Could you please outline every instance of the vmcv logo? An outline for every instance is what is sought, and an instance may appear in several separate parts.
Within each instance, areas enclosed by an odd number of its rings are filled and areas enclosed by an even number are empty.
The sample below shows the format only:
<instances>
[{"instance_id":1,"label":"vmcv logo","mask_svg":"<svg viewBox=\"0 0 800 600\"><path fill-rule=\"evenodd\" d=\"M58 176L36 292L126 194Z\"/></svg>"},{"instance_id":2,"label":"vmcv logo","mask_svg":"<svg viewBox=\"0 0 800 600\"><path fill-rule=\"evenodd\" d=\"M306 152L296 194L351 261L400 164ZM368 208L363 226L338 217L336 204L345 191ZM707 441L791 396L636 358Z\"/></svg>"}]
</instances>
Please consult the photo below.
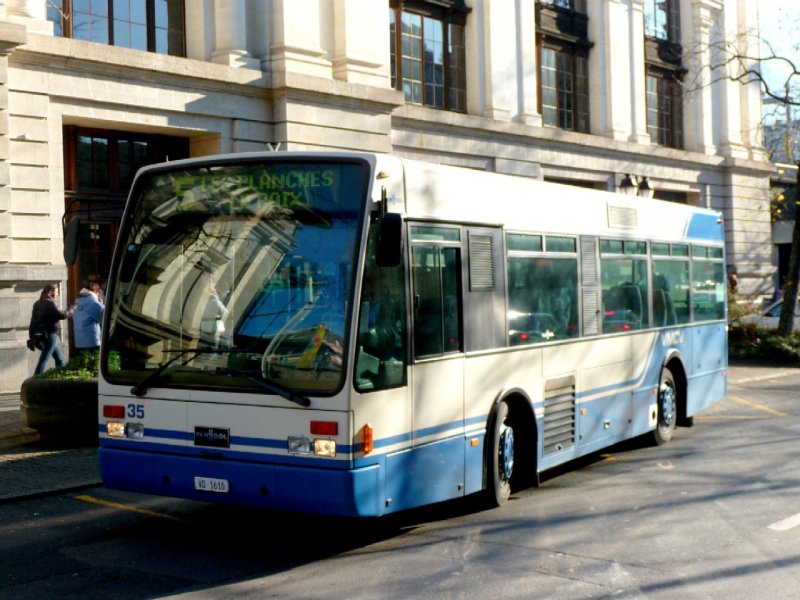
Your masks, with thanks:
<instances>
[{"instance_id":1,"label":"vmcv logo","mask_svg":"<svg viewBox=\"0 0 800 600\"><path fill-rule=\"evenodd\" d=\"M675 331L667 331L662 334L662 342L664 346L673 346L680 345L684 343L684 330L677 330Z\"/></svg>"}]
</instances>

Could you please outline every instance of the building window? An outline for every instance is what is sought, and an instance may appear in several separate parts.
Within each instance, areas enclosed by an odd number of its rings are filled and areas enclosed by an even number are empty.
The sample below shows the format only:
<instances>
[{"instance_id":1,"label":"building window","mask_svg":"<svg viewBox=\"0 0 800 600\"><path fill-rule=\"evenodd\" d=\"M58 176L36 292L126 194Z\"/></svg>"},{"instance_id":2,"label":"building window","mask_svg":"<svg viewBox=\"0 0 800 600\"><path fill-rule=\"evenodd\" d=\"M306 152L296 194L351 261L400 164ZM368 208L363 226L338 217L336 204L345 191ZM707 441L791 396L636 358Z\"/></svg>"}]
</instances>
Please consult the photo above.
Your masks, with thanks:
<instances>
[{"instance_id":1,"label":"building window","mask_svg":"<svg viewBox=\"0 0 800 600\"><path fill-rule=\"evenodd\" d=\"M447 110L466 112L466 78L464 25L468 10L463 4L463 0L451 0L446 8L439 2L390 0L390 41L392 86L403 91L407 102Z\"/></svg>"},{"instance_id":2,"label":"building window","mask_svg":"<svg viewBox=\"0 0 800 600\"><path fill-rule=\"evenodd\" d=\"M682 64L682 47L680 43L679 0L646 0L644 7L645 32L646 94L647 128L652 142L668 147L683 148L683 123L682 80L686 72Z\"/></svg>"},{"instance_id":3,"label":"building window","mask_svg":"<svg viewBox=\"0 0 800 600\"><path fill-rule=\"evenodd\" d=\"M586 11L586 0L538 0L542 5L585 13Z\"/></svg>"},{"instance_id":4,"label":"building window","mask_svg":"<svg viewBox=\"0 0 800 600\"><path fill-rule=\"evenodd\" d=\"M100 192L107 196L111 194L119 194L122 201L127 194L134 176L138 169L148 164L164 160L167 155L174 155L186 156L185 139L100 130L67 128L66 146L68 154L75 157L68 162L73 166L67 170L65 183L67 191L86 192ZM160 147L164 144L176 151L171 153Z\"/></svg>"},{"instance_id":5,"label":"building window","mask_svg":"<svg viewBox=\"0 0 800 600\"><path fill-rule=\"evenodd\" d=\"M670 40L674 42L679 42L680 33L679 14L679 0L645 0L644 4L645 26L645 36L663 40Z\"/></svg>"},{"instance_id":6,"label":"building window","mask_svg":"<svg viewBox=\"0 0 800 600\"><path fill-rule=\"evenodd\" d=\"M589 91L588 54L592 44L587 38L588 24L584 0L541 0L536 8L536 16L539 75L539 108L545 125L580 132L589 132Z\"/></svg>"},{"instance_id":7,"label":"building window","mask_svg":"<svg viewBox=\"0 0 800 600\"><path fill-rule=\"evenodd\" d=\"M646 80L647 129L652 142L669 147L678 148L683 147L682 122L682 86L668 75L648 74Z\"/></svg>"},{"instance_id":8,"label":"building window","mask_svg":"<svg viewBox=\"0 0 800 600\"><path fill-rule=\"evenodd\" d=\"M543 124L581 132L589 132L588 87L588 57L576 55L572 49L542 47L540 53L541 91L540 95Z\"/></svg>"},{"instance_id":9,"label":"building window","mask_svg":"<svg viewBox=\"0 0 800 600\"><path fill-rule=\"evenodd\" d=\"M54 35L81 40L177 56L185 56L184 21L184 0L48 0L47 17L54 25Z\"/></svg>"}]
</instances>

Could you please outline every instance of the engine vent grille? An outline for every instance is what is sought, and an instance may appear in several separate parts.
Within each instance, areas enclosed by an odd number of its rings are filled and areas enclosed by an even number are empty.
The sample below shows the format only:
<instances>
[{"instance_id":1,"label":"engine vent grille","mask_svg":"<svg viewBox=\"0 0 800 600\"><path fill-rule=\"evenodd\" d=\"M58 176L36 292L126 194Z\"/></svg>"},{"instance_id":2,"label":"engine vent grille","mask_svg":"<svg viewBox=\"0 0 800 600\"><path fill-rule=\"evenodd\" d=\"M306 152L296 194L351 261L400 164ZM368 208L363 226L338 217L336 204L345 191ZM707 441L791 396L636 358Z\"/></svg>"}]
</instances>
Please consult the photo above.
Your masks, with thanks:
<instances>
[{"instance_id":1,"label":"engine vent grille","mask_svg":"<svg viewBox=\"0 0 800 600\"><path fill-rule=\"evenodd\" d=\"M573 446L575 442L575 409L576 405L575 390L575 376L568 376L547 381L545 385L544 418L544 455L552 454Z\"/></svg>"}]
</instances>

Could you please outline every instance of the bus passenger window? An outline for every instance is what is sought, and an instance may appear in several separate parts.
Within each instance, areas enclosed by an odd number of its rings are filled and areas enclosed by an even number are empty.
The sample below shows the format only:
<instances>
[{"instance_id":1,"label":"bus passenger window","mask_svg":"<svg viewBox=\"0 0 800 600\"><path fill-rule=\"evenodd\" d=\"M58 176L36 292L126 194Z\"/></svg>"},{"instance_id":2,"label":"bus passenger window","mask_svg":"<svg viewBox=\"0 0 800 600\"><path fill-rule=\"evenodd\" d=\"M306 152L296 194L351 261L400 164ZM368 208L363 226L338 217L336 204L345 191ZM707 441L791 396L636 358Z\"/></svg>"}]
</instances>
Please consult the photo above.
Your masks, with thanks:
<instances>
[{"instance_id":1,"label":"bus passenger window","mask_svg":"<svg viewBox=\"0 0 800 600\"><path fill-rule=\"evenodd\" d=\"M458 250L454 247L425 246L417 245L412 248L413 266L412 272L414 288L414 353L417 358L461 351L461 332L460 321L461 309Z\"/></svg>"},{"instance_id":2,"label":"bus passenger window","mask_svg":"<svg viewBox=\"0 0 800 600\"><path fill-rule=\"evenodd\" d=\"M508 264L509 305L508 320L509 345L518 345L540 343L574 337L578 335L577 300L577 260L573 258L553 258L542 256L540 257L509 257Z\"/></svg>"},{"instance_id":3,"label":"bus passenger window","mask_svg":"<svg viewBox=\"0 0 800 600\"><path fill-rule=\"evenodd\" d=\"M692 261L692 294L693 322L704 321L719 319L723 319L725 315L725 306L726 284L724 264L721 260L713 262L702 258L698 259L693 256ZM698 248L693 248L694 252Z\"/></svg>"},{"instance_id":4,"label":"bus passenger window","mask_svg":"<svg viewBox=\"0 0 800 600\"><path fill-rule=\"evenodd\" d=\"M658 327L689 323L688 289L689 285L689 274L688 261L682 258L677 260L659 259L654 259L652 264L653 298L653 326Z\"/></svg>"},{"instance_id":5,"label":"bus passenger window","mask_svg":"<svg viewBox=\"0 0 800 600\"><path fill-rule=\"evenodd\" d=\"M637 330L649 326L647 275L647 259L615 258L603 258L601 264L602 271L603 333L610 333Z\"/></svg>"}]
</instances>

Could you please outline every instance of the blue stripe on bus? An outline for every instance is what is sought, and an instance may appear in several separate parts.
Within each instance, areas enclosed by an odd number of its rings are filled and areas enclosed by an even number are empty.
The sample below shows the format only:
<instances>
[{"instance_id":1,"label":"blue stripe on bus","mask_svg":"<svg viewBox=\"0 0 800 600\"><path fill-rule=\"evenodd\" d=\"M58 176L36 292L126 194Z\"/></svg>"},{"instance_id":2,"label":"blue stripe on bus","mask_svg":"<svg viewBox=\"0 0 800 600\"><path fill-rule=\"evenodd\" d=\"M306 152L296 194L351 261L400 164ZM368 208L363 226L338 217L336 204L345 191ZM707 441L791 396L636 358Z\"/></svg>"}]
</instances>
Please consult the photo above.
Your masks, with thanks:
<instances>
[{"instance_id":1,"label":"blue stripe on bus","mask_svg":"<svg viewBox=\"0 0 800 600\"><path fill-rule=\"evenodd\" d=\"M192 443L195 435L191 432L162 429L152 429L145 427L145 441L110 438L100 438L101 445L136 450L150 450L162 452L190 451L199 456L203 453L213 452L218 453L227 458L240 458L244 460L263 460L267 455L271 461L280 455L268 455L224 448L203 447L194 445L180 446L159 443L158 440L174 440ZM442 439L464 435L463 428L485 424L487 416L481 415L465 420L453 421L449 423L425 428L402 434L376 439L373 446L377 450L411 442L412 440L453 431L454 436L446 436ZM231 444L248 448L261 448L285 450L287 445L286 438L278 439L237 436L231 436ZM345 444L337 444L337 452L347 455L359 453L361 449L361 443L351 445ZM584 395L612 390L627 386L630 382L613 386L609 386L585 393ZM105 433L105 424L98 424L98 433ZM316 459L310 459L315 464ZM294 458L298 455L290 455Z\"/></svg>"},{"instance_id":2,"label":"blue stripe on bus","mask_svg":"<svg viewBox=\"0 0 800 600\"><path fill-rule=\"evenodd\" d=\"M145 428L146 439L155 439L157 442L146 442L163 452L195 451L198 456L203 452L223 451L224 456L228 457L262 461L267 457L271 460L277 460L282 456L293 464L302 459L294 455L268 455L237 450L206 448L192 445L184 446L176 446L165 444L158 444L157 440L176 440L188 442L193 441L194 436L192 432ZM374 440L374 448L378 450L409 443L414 440L451 431L455 434L440 439L447 439L464 435L478 435L484 431L467 432L463 430L486 425L487 415L480 415L469 418ZM646 363L638 376L620 383L599 387L576 393L577 399L600 395L592 401L601 401L616 395L625 388L632 388L634 392L649 380L656 386L661 366L654 361L655 354L663 355L663 352L656 353L656 346L662 346L660 333L654 336ZM286 438L275 439L239 436L232 436L230 443L247 448L263 448L279 450L286 450ZM121 444L128 449L147 449L141 440L122 440L103 438L101 444ZM362 450L361 443L351 445L339 444L337 451L344 455L359 454ZM346 460L330 459L330 461L345 464L349 463L350 458ZM105 433L105 425L98 425L99 433ZM318 465L317 459L306 459L313 465ZM362 459L353 457L357 462ZM430 442L439 440L426 440Z\"/></svg>"},{"instance_id":3,"label":"blue stripe on bus","mask_svg":"<svg viewBox=\"0 0 800 600\"><path fill-rule=\"evenodd\" d=\"M146 441L105 438L100 438L99 445L101 449L112 449L131 452L152 452L161 454L182 455L208 459L208 454L213 454L224 460L235 460L264 463L267 458L271 464L277 464L301 466L343 468L350 468L352 462L350 458L327 458L315 457L293 454L285 454L276 455L242 451L223 448L211 448L196 446L177 446L163 443ZM286 447L285 441L282 447Z\"/></svg>"}]
</instances>

